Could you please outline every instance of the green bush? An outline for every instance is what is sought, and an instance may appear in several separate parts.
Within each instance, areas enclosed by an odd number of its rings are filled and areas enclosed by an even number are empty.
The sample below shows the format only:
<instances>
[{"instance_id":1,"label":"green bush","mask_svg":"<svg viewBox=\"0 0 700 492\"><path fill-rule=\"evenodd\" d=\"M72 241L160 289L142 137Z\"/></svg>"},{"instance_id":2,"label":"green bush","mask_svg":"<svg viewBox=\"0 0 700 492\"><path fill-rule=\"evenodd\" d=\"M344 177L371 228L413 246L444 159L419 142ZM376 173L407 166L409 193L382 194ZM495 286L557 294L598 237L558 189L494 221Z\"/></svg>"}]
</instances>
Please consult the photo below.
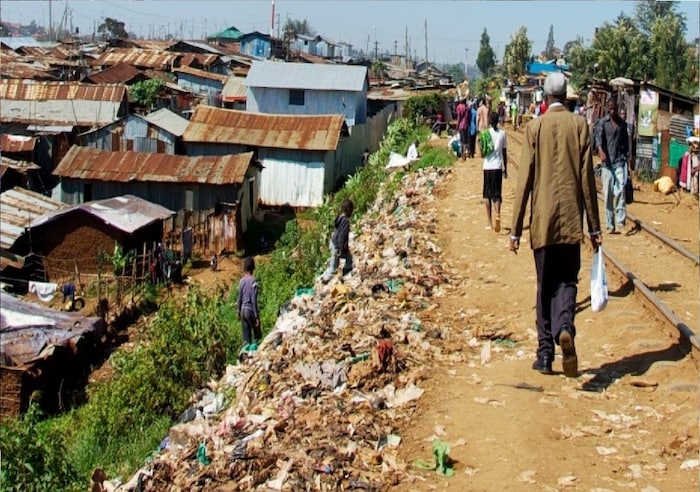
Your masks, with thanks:
<instances>
[{"instance_id":1,"label":"green bush","mask_svg":"<svg viewBox=\"0 0 700 492\"><path fill-rule=\"evenodd\" d=\"M446 98L437 92L418 96L413 96L405 102L403 116L411 122L423 123L427 119L433 119L439 112L443 112Z\"/></svg>"},{"instance_id":2,"label":"green bush","mask_svg":"<svg viewBox=\"0 0 700 492\"><path fill-rule=\"evenodd\" d=\"M12 420L0 426L0 452L2 456L2 465L0 469L0 491L27 491L84 490L84 486L79 488L79 475L66 457L66 449L63 435L49 427L40 425L42 415L37 404L32 404L26 414L20 419Z\"/></svg>"}]
</instances>

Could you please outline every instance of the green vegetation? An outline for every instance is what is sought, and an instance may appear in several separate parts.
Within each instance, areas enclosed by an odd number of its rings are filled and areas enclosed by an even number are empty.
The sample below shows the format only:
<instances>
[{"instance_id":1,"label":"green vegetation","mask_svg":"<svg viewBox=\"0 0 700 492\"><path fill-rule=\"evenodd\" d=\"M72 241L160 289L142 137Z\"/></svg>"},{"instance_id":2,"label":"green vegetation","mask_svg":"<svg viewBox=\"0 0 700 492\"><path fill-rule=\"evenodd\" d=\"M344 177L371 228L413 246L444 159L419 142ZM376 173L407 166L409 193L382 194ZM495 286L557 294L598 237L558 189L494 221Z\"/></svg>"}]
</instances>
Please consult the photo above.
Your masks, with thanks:
<instances>
[{"instance_id":1,"label":"green vegetation","mask_svg":"<svg viewBox=\"0 0 700 492\"><path fill-rule=\"evenodd\" d=\"M159 79L149 79L133 84L130 88L130 95L133 100L151 110L154 106L162 88L164 86L164 82Z\"/></svg>"},{"instance_id":2,"label":"green vegetation","mask_svg":"<svg viewBox=\"0 0 700 492\"><path fill-rule=\"evenodd\" d=\"M421 124L425 122L429 119L433 119L438 113L443 111L445 96L438 93L432 93L413 97L406 101L404 108L404 117L411 122Z\"/></svg>"},{"instance_id":3,"label":"green vegetation","mask_svg":"<svg viewBox=\"0 0 700 492\"><path fill-rule=\"evenodd\" d=\"M55 418L42 420L34 408L20 420L2 424L0 446L3 458L1 490L84 490L90 473L97 466L103 467L110 477L120 476L125 479L151 455L176 419L186 409L190 395L211 379L221 374L226 364L236 360L241 343L240 326L235 314L235 288L226 296L226 286L217 286L213 291L204 291L193 284L183 298L172 298L163 303L146 325L136 346L119 350L109 359L114 374L107 380L88 386L88 402L82 407ZM387 175L384 168L391 151L404 153L412 140L425 138L430 134L428 128L416 126L407 119L399 119L391 124L377 152L370 156L369 163L348 180L343 188L320 207L310 211L289 222L269 259L261 261L256 271L261 287L261 321L265 334L272 329L281 307L288 302L298 288L311 286L323 267L328 253L328 241L334 217L343 198L351 198L355 204L355 220L366 213L378 194L382 183L389 179L388 190L396 189L402 173ZM416 167L449 166L455 159L446 148L423 145L420 150L423 156ZM155 291L148 291L148 302L152 304Z\"/></svg>"}]
</instances>

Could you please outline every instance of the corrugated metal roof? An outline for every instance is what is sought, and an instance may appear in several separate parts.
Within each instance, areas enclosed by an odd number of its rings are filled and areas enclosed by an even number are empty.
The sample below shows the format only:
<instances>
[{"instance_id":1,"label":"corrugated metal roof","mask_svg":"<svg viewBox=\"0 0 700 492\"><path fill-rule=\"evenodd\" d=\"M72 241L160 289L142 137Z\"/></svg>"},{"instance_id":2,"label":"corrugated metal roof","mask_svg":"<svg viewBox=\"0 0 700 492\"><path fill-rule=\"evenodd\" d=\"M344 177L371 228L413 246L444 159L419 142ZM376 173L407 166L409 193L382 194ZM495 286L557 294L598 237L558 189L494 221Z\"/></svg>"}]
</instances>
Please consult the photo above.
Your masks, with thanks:
<instances>
[{"instance_id":1,"label":"corrugated metal roof","mask_svg":"<svg viewBox=\"0 0 700 492\"><path fill-rule=\"evenodd\" d=\"M0 149L4 152L16 153L23 152L32 152L34 149L36 141L36 137L4 134L0 134Z\"/></svg>"},{"instance_id":2,"label":"corrugated metal roof","mask_svg":"<svg viewBox=\"0 0 700 492\"><path fill-rule=\"evenodd\" d=\"M180 43L194 47L211 53L220 55L224 53L213 46L209 44L204 42L192 41L183 41L178 42Z\"/></svg>"},{"instance_id":3,"label":"corrugated metal roof","mask_svg":"<svg viewBox=\"0 0 700 492\"><path fill-rule=\"evenodd\" d=\"M160 50L164 51L173 46L177 43L177 41L169 40L155 40L145 39L141 40L137 39L128 39L127 42L132 45L143 49Z\"/></svg>"},{"instance_id":4,"label":"corrugated metal roof","mask_svg":"<svg viewBox=\"0 0 700 492\"><path fill-rule=\"evenodd\" d=\"M181 137L186 129L189 122L184 118L166 108L162 108L143 117L147 120L147 121L156 126L163 129L172 134L178 137Z\"/></svg>"},{"instance_id":5,"label":"corrugated metal roof","mask_svg":"<svg viewBox=\"0 0 700 492\"><path fill-rule=\"evenodd\" d=\"M343 115L276 115L221 109L200 104L196 109L182 138L186 142L227 143L262 147L307 150L336 150L341 133L348 130Z\"/></svg>"},{"instance_id":6,"label":"corrugated metal roof","mask_svg":"<svg viewBox=\"0 0 700 492\"><path fill-rule=\"evenodd\" d=\"M105 199L88 202L49 212L31 222L28 227L32 228L43 225L77 210L82 210L102 220L108 224L130 234L156 221L170 218L175 213L166 208L133 195L124 195Z\"/></svg>"},{"instance_id":7,"label":"corrugated metal roof","mask_svg":"<svg viewBox=\"0 0 700 492\"><path fill-rule=\"evenodd\" d=\"M247 75L247 87L256 87L348 91L362 91L367 77L367 68L363 66L353 66L338 64L316 64L263 61L255 61Z\"/></svg>"},{"instance_id":8,"label":"corrugated metal roof","mask_svg":"<svg viewBox=\"0 0 700 492\"><path fill-rule=\"evenodd\" d=\"M206 67L212 66L221 60L221 54L206 53L202 54L198 53L182 53L179 63L180 67L189 66L196 64Z\"/></svg>"},{"instance_id":9,"label":"corrugated metal roof","mask_svg":"<svg viewBox=\"0 0 700 492\"><path fill-rule=\"evenodd\" d=\"M0 37L0 44L4 45L13 50L26 46L52 48L59 45L55 42L47 42L37 41L35 38L27 36L17 36L15 37Z\"/></svg>"},{"instance_id":10,"label":"corrugated metal roof","mask_svg":"<svg viewBox=\"0 0 700 492\"><path fill-rule=\"evenodd\" d=\"M28 79L48 81L57 80L56 76L51 69L34 63L14 62L4 63L0 60L0 73L4 79Z\"/></svg>"},{"instance_id":11,"label":"corrugated metal roof","mask_svg":"<svg viewBox=\"0 0 700 492\"><path fill-rule=\"evenodd\" d=\"M57 210L68 205L40 194L19 187L0 193L0 246L9 249L24 232L27 225L36 218L48 212Z\"/></svg>"},{"instance_id":12,"label":"corrugated metal roof","mask_svg":"<svg viewBox=\"0 0 700 492\"><path fill-rule=\"evenodd\" d=\"M2 168L2 175L7 168L14 169L18 171L23 172L29 170L38 170L42 168L34 163L28 161L11 159L3 155L0 159L0 165Z\"/></svg>"},{"instance_id":13,"label":"corrugated metal roof","mask_svg":"<svg viewBox=\"0 0 700 492\"><path fill-rule=\"evenodd\" d=\"M173 73L183 73L202 78L217 81L223 84L228 80L228 76L190 67L181 67L173 69Z\"/></svg>"},{"instance_id":14,"label":"corrugated metal roof","mask_svg":"<svg viewBox=\"0 0 700 492\"><path fill-rule=\"evenodd\" d=\"M176 66L178 58L182 55L177 53L155 50L145 50L137 48L113 48L104 52L93 64L100 66L124 63L139 67L144 67L157 69L170 68Z\"/></svg>"},{"instance_id":15,"label":"corrugated metal roof","mask_svg":"<svg viewBox=\"0 0 700 492\"><path fill-rule=\"evenodd\" d=\"M130 81L142 74L139 70L132 66L127 64L120 63L112 66L101 71L92 74L84 79L96 84L106 84L125 83Z\"/></svg>"},{"instance_id":16,"label":"corrugated metal roof","mask_svg":"<svg viewBox=\"0 0 700 492\"><path fill-rule=\"evenodd\" d=\"M246 99L247 92L245 77L233 76L229 77L222 90L222 98L224 102L245 101Z\"/></svg>"},{"instance_id":17,"label":"corrugated metal roof","mask_svg":"<svg viewBox=\"0 0 700 492\"><path fill-rule=\"evenodd\" d=\"M0 290L0 303L2 307L2 316L0 320L0 351L4 365L20 367L25 370L42 358L49 357L57 346L71 347L79 339L91 333L96 340L103 335L104 321L99 317L87 317L79 313L65 312L30 303Z\"/></svg>"},{"instance_id":18,"label":"corrugated metal roof","mask_svg":"<svg viewBox=\"0 0 700 492\"><path fill-rule=\"evenodd\" d=\"M253 156L253 152L221 156L203 156L195 157L126 151L121 152L107 151L88 147L72 146L52 174L58 176L86 180L126 182L140 181L145 182L197 183L214 184L239 184L243 182Z\"/></svg>"},{"instance_id":19,"label":"corrugated metal roof","mask_svg":"<svg viewBox=\"0 0 700 492\"><path fill-rule=\"evenodd\" d=\"M126 86L118 84L109 85L91 84L83 84L75 82L37 82L30 80L1 80L0 85L0 98L4 103L8 100L25 100L36 101L59 100L77 100L111 102L121 102L126 94Z\"/></svg>"},{"instance_id":20,"label":"corrugated metal roof","mask_svg":"<svg viewBox=\"0 0 700 492\"><path fill-rule=\"evenodd\" d=\"M4 123L33 124L37 127L61 127L84 126L90 127L109 123L117 119L122 102L86 100L55 100L41 101L19 100L4 100L0 106L0 117Z\"/></svg>"}]
</instances>

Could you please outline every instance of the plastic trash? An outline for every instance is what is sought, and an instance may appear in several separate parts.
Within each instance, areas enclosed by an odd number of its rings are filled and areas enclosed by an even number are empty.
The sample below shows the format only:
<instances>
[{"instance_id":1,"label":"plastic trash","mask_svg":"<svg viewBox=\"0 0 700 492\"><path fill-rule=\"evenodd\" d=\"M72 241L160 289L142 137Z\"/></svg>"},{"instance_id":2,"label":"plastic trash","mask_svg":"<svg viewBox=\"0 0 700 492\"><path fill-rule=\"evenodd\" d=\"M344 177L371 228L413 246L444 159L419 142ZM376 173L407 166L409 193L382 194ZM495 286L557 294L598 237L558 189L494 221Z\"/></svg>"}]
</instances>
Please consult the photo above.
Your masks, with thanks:
<instances>
[{"instance_id":1,"label":"plastic trash","mask_svg":"<svg viewBox=\"0 0 700 492\"><path fill-rule=\"evenodd\" d=\"M212 462L207 458L206 451L206 447L204 443L200 443L197 449L197 455L196 455L199 462L206 466L210 464Z\"/></svg>"}]
</instances>

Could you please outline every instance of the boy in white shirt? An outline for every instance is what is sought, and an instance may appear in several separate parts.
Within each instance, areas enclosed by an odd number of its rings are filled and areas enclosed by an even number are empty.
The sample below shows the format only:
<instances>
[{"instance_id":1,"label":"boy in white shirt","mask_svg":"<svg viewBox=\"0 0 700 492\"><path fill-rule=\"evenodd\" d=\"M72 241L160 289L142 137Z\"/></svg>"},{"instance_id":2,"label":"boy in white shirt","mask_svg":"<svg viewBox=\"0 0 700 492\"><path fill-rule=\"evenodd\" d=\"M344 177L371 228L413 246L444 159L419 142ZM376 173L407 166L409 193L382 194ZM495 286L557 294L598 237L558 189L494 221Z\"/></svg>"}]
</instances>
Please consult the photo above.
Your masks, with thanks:
<instances>
[{"instance_id":1,"label":"boy in white shirt","mask_svg":"<svg viewBox=\"0 0 700 492\"><path fill-rule=\"evenodd\" d=\"M491 229L493 223L493 228L496 232L500 232L500 214L502 198L502 179L507 177L507 171L506 132L498 128L498 113L491 113L490 118L490 127L488 130L491 135L491 139L493 143L493 151L486 155L484 159L482 168L484 177L483 186L483 196L488 222L487 229ZM492 219L492 203L495 210L495 223Z\"/></svg>"}]
</instances>

